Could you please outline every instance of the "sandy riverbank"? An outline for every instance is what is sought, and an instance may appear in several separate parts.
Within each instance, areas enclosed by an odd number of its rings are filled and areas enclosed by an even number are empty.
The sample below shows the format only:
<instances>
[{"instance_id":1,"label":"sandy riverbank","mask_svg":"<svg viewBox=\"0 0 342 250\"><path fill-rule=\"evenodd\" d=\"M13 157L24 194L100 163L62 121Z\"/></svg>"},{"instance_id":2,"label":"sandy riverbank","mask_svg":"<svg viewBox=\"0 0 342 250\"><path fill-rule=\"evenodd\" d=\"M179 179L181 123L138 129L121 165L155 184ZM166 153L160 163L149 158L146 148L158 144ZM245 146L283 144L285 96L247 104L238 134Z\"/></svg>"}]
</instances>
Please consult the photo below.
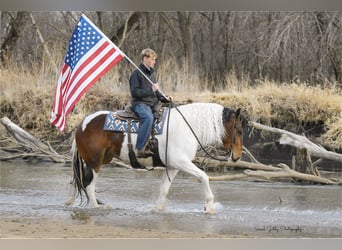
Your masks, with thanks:
<instances>
[{"instance_id":1,"label":"sandy riverbank","mask_svg":"<svg viewBox=\"0 0 342 250\"><path fill-rule=\"evenodd\" d=\"M66 221L49 219L44 218L40 219L20 218L10 218L1 216L0 232L0 238L21 239L26 239L31 238L36 239L59 238L140 238L158 238L156 239L165 238L184 238L188 239L207 238L240 238L243 236L231 235L216 235L212 234L196 233L173 231L160 231L148 229L142 229L130 227L120 227L113 225L99 225L90 223L78 224L73 224Z\"/></svg>"}]
</instances>

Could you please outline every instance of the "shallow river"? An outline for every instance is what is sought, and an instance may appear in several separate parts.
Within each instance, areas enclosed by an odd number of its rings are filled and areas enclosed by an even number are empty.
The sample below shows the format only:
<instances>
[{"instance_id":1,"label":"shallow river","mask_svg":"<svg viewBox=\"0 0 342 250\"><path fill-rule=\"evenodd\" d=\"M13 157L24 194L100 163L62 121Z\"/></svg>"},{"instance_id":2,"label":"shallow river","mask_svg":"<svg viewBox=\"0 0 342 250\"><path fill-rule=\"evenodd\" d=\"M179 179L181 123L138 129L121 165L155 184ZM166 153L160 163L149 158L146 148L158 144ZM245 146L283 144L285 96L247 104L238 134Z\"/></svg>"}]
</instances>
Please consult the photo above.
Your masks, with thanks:
<instances>
[{"instance_id":1,"label":"shallow river","mask_svg":"<svg viewBox=\"0 0 342 250\"><path fill-rule=\"evenodd\" d=\"M71 179L71 169L63 165L47 163L32 164L20 162L1 162L0 203L0 216L14 217L49 218L64 220L76 224L89 222L102 225L113 225L165 231L192 232L218 235L222 237L236 235L251 237L288 237L292 238L313 237L342 237L342 186L304 185L286 183L258 182L245 180L233 181L211 182L211 186L215 196L217 215L208 215L203 212L203 198L202 186L193 177L179 173L172 184L166 209L161 212L153 212L153 206L158 196L161 174L161 170L145 171L139 171L121 168L105 167L101 169L97 184L97 197L103 202L111 205L112 209L89 209L80 204L80 200L76 200L76 204L72 207L65 207L64 203L69 195L69 183Z\"/></svg>"}]
</instances>

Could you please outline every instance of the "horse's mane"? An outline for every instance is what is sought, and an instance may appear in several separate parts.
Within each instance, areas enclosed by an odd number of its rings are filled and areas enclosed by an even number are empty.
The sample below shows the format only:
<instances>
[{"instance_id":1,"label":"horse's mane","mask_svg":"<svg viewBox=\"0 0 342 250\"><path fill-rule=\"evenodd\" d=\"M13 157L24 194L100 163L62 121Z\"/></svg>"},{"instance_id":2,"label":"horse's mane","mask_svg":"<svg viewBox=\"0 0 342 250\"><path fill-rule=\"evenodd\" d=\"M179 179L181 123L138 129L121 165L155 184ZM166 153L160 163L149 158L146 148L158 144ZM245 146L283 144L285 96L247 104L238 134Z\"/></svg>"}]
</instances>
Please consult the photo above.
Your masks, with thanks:
<instances>
[{"instance_id":1,"label":"horse's mane","mask_svg":"<svg viewBox=\"0 0 342 250\"><path fill-rule=\"evenodd\" d=\"M192 127L200 141L203 145L207 145L216 142L221 142L223 136L225 132L223 124L223 111L224 107L222 105L211 103L194 103L185 105L178 107Z\"/></svg>"}]
</instances>

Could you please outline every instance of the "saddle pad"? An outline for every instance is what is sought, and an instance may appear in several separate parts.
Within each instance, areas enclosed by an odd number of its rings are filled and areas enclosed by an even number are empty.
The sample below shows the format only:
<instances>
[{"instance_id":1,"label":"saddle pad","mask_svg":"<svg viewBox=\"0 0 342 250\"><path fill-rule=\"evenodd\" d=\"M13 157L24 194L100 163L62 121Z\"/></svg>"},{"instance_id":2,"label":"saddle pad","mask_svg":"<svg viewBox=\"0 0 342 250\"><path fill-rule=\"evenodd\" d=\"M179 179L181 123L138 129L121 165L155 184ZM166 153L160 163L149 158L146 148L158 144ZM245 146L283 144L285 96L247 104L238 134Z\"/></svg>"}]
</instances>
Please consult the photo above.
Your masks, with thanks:
<instances>
[{"instance_id":1,"label":"saddle pad","mask_svg":"<svg viewBox=\"0 0 342 250\"><path fill-rule=\"evenodd\" d=\"M110 112L106 117L103 130L107 131L126 132L128 132L128 129L127 120L124 120L117 117L116 112ZM165 108L160 122L156 121L154 122L153 127L155 135L162 134L165 121L167 114L168 108ZM140 120L132 120L131 123L131 133L138 133L140 124Z\"/></svg>"}]
</instances>

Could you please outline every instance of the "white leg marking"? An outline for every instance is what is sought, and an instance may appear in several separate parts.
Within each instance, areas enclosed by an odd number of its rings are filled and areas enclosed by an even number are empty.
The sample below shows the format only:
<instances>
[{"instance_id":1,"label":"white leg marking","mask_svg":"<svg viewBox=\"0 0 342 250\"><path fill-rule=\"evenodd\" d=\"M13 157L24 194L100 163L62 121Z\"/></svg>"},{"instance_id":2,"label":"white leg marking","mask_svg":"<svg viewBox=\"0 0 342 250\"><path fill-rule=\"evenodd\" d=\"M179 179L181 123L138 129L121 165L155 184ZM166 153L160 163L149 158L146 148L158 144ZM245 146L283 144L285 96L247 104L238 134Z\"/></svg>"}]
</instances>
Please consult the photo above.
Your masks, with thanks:
<instances>
[{"instance_id":1,"label":"white leg marking","mask_svg":"<svg viewBox=\"0 0 342 250\"><path fill-rule=\"evenodd\" d=\"M95 192L95 188L96 180L98 175L92 168L93 175L93 179L90 184L86 187L86 190L88 194L89 198L90 206L94 208L99 207L99 206L96 199Z\"/></svg>"},{"instance_id":2,"label":"white leg marking","mask_svg":"<svg viewBox=\"0 0 342 250\"><path fill-rule=\"evenodd\" d=\"M204 208L206 213L213 214L215 214L214 197L209 184L209 178L207 174L203 171L201 170L195 165L191 162L187 161L182 161L184 162L179 162L177 168L182 171L190 174L198 178L202 184L204 190L205 198L205 206Z\"/></svg>"}]
</instances>

